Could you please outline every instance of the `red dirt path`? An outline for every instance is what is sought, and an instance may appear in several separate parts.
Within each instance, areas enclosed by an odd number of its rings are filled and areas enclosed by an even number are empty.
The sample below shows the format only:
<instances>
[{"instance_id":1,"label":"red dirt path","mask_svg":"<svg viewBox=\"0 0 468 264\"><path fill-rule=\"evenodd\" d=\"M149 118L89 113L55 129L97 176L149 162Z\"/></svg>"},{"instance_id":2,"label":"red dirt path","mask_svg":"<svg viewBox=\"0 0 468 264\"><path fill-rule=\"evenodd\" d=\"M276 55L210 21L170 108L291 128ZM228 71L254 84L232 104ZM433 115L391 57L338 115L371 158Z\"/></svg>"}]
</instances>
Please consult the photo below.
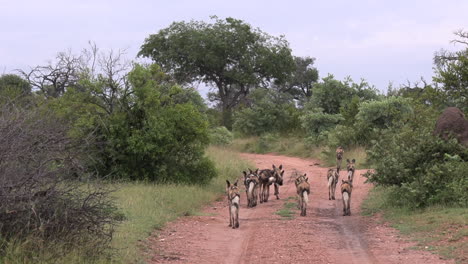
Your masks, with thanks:
<instances>
[{"instance_id":1,"label":"red dirt path","mask_svg":"<svg viewBox=\"0 0 468 264\"><path fill-rule=\"evenodd\" d=\"M397 231L383 224L379 224L376 217L364 217L359 214L360 205L370 189L370 185L364 183L364 178L360 175L366 171L356 171L351 204L351 216L342 217L342 202L338 184L335 200L329 201L326 178L327 168L316 167L318 160L304 159L273 155L241 154L245 158L251 160L261 169L270 168L272 164L282 164L285 169L284 185L280 187L280 200L276 200L271 186L269 201L254 208L247 208L245 192L241 192L240 229L232 229L228 227L229 222L226 198L203 209L203 216L184 217L167 225L164 230L154 233L147 241L148 263L348 263L409 263L413 264L444 263L454 263L453 261L443 260L436 255L424 251L408 250L414 244L400 237ZM311 187L307 217L299 217L300 211L293 207L294 219L286 219L274 213L282 208L288 197L295 197L295 185L290 176L294 170L307 173ZM345 176L345 172L341 172L339 183Z\"/></svg>"}]
</instances>

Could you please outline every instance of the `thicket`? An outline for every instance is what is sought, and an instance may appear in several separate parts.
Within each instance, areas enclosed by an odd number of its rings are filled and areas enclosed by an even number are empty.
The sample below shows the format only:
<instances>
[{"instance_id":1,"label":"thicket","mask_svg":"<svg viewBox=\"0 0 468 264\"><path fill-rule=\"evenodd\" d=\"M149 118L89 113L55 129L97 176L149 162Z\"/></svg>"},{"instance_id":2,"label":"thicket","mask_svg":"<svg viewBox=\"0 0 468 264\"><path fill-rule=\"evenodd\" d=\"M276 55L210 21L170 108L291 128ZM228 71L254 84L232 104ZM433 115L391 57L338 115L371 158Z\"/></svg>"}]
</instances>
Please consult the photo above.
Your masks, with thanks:
<instances>
[{"instance_id":1,"label":"thicket","mask_svg":"<svg viewBox=\"0 0 468 264\"><path fill-rule=\"evenodd\" d=\"M436 204L468 206L468 179L465 172L468 162L468 150L458 143L456 139L446 141L433 134L436 119L430 112L434 111L426 107L417 110L404 126L391 128L384 131L368 150L368 158L374 166L375 172L367 175L369 181L383 186L394 186L393 191L395 204L411 207L423 207Z\"/></svg>"},{"instance_id":2,"label":"thicket","mask_svg":"<svg viewBox=\"0 0 468 264\"><path fill-rule=\"evenodd\" d=\"M80 248L83 255L88 258L92 258L102 253L108 248L118 216L109 196L110 190L96 184L89 184L85 181L91 177L93 172L86 169L85 162L89 156L88 145L94 141L91 134L87 138L75 139L68 136L69 125L46 109L33 107L27 108L9 103L1 106L0 111L0 178L0 256L13 242L34 256L34 252L46 251L48 256L53 259L64 253ZM56 250L59 244L61 253Z\"/></svg>"}]
</instances>

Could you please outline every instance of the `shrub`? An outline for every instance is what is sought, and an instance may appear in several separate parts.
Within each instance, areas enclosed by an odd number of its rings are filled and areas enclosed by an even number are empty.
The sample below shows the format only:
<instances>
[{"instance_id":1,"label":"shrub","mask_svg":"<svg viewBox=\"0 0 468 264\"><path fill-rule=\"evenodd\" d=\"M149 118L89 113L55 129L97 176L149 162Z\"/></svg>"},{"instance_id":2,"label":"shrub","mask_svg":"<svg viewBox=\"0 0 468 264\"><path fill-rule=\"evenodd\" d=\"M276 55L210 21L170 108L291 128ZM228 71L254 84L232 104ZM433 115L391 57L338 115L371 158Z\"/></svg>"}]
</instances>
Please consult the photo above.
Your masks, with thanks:
<instances>
[{"instance_id":1,"label":"shrub","mask_svg":"<svg viewBox=\"0 0 468 264\"><path fill-rule=\"evenodd\" d=\"M368 158L375 166L375 172L367 175L369 181L381 185L396 186L393 192L397 193L395 203L410 205L414 207L422 207L434 204L454 204L466 206L468 196L465 172L468 159L468 150L454 140L446 141L432 135L433 121L429 127L422 117L416 117L413 121L400 129L391 129L387 130L368 152Z\"/></svg>"},{"instance_id":2,"label":"shrub","mask_svg":"<svg viewBox=\"0 0 468 264\"><path fill-rule=\"evenodd\" d=\"M231 143L233 139L233 135L226 127L222 126L223 127L216 127L209 130L209 135L210 143L214 145L227 145Z\"/></svg>"},{"instance_id":3,"label":"shrub","mask_svg":"<svg viewBox=\"0 0 468 264\"><path fill-rule=\"evenodd\" d=\"M260 88L253 91L247 99L251 101L251 105L236 112L234 116L234 121L233 130L243 135L258 136L267 133L283 133L292 131L299 128L298 118L299 114L290 95L267 89L260 89Z\"/></svg>"},{"instance_id":4,"label":"shrub","mask_svg":"<svg viewBox=\"0 0 468 264\"><path fill-rule=\"evenodd\" d=\"M324 113L320 108L318 110L306 112L301 118L302 126L306 131L308 138L307 140L311 143L315 143L322 142L328 137L328 131L333 130L339 122L343 120L342 116L339 114L328 114Z\"/></svg>"},{"instance_id":5,"label":"shrub","mask_svg":"<svg viewBox=\"0 0 468 264\"><path fill-rule=\"evenodd\" d=\"M37 251L55 243L63 245L62 250L74 250L78 247L85 248L84 254L97 254L106 248L111 240L114 226L116 222L115 215L115 208L109 198L109 190L80 182L76 179L84 180L88 178L84 163L88 153L88 142L93 142L91 137L79 141L73 140L66 135L68 130L66 123L54 117L51 113L41 114L38 109L26 110L18 108L3 106L0 112L0 177L0 235L3 242L0 247L0 251L4 250L5 242L14 241L37 240L42 243L30 243L29 250Z\"/></svg>"}]
</instances>

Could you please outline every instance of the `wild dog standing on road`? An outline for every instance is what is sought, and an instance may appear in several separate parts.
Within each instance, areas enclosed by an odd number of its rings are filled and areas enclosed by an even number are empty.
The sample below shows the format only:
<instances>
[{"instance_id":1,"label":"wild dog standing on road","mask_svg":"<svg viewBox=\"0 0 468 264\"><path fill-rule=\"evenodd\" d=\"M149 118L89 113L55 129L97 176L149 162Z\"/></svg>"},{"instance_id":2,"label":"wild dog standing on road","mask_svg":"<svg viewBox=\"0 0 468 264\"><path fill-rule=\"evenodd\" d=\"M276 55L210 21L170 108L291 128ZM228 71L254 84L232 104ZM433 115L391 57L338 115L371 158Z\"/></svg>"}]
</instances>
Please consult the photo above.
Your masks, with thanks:
<instances>
[{"instance_id":1,"label":"wild dog standing on road","mask_svg":"<svg viewBox=\"0 0 468 264\"><path fill-rule=\"evenodd\" d=\"M258 171L260 170L253 171L249 169L249 173L244 172L243 170L244 176L244 184L246 189L247 199L247 205L249 208L254 207L257 205L258 193L259 182Z\"/></svg>"},{"instance_id":2,"label":"wild dog standing on road","mask_svg":"<svg viewBox=\"0 0 468 264\"><path fill-rule=\"evenodd\" d=\"M349 161L349 159L347 159L347 167L348 175L348 179L352 185L353 181L353 180L355 169L355 161L357 160L353 159L351 160L353 161Z\"/></svg>"},{"instance_id":3,"label":"wild dog standing on road","mask_svg":"<svg viewBox=\"0 0 468 264\"><path fill-rule=\"evenodd\" d=\"M342 160L344 154L344 150L340 145L336 150L336 168L338 172L338 174L341 168Z\"/></svg>"},{"instance_id":4,"label":"wild dog standing on road","mask_svg":"<svg viewBox=\"0 0 468 264\"><path fill-rule=\"evenodd\" d=\"M272 165L273 169L274 170L267 169L261 170L259 173L260 187L260 203L267 202L269 197L269 191L270 185L274 184L275 188L275 194L278 200L279 198L279 188L283 183L283 178L284 170L282 170L282 166L281 164L278 168L274 165Z\"/></svg>"},{"instance_id":5,"label":"wild dog standing on road","mask_svg":"<svg viewBox=\"0 0 468 264\"><path fill-rule=\"evenodd\" d=\"M282 166L281 164L278 168L274 165L272 165L274 173L275 180L274 184L275 192L274 194L278 200L280 199L279 196L279 186L282 186L283 184L283 178L284 170L282 170Z\"/></svg>"},{"instance_id":6,"label":"wild dog standing on road","mask_svg":"<svg viewBox=\"0 0 468 264\"><path fill-rule=\"evenodd\" d=\"M306 216L306 212L308 203L308 196L310 193L310 184L308 183L308 179L305 174L298 177L295 182L297 191L299 205L301 210L301 216Z\"/></svg>"},{"instance_id":7,"label":"wild dog standing on road","mask_svg":"<svg viewBox=\"0 0 468 264\"><path fill-rule=\"evenodd\" d=\"M336 185L337 185L338 180L339 176L338 171L333 169L329 169L327 175L328 186L329 200L335 200Z\"/></svg>"},{"instance_id":8,"label":"wild dog standing on road","mask_svg":"<svg viewBox=\"0 0 468 264\"><path fill-rule=\"evenodd\" d=\"M352 187L352 183L350 181L346 180L347 181L343 180L342 179L341 190L343 201L343 216L347 216L346 215L350 216L351 214L350 206L351 200Z\"/></svg>"},{"instance_id":9,"label":"wild dog standing on road","mask_svg":"<svg viewBox=\"0 0 468 264\"><path fill-rule=\"evenodd\" d=\"M239 215L240 195L239 190L237 185L238 181L236 181L232 186L228 180L226 180L227 186L227 193L229 205L230 222L229 227L231 227L234 229L239 227Z\"/></svg>"}]
</instances>

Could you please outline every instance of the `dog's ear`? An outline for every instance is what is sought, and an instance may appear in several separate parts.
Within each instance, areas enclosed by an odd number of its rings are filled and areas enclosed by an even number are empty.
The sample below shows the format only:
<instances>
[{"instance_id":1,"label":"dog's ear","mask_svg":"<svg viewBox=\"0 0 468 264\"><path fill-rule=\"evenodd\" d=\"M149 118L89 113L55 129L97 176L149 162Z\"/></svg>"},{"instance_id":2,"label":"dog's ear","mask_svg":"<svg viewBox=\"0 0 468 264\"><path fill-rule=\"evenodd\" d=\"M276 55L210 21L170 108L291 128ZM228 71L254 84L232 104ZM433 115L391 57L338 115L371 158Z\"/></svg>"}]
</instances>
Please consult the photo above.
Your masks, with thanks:
<instances>
[{"instance_id":1,"label":"dog's ear","mask_svg":"<svg viewBox=\"0 0 468 264\"><path fill-rule=\"evenodd\" d=\"M305 172L304 176L305 178L307 174Z\"/></svg>"},{"instance_id":2,"label":"dog's ear","mask_svg":"<svg viewBox=\"0 0 468 264\"><path fill-rule=\"evenodd\" d=\"M306 176L305 181L308 182L308 177L307 178Z\"/></svg>"},{"instance_id":3,"label":"dog's ear","mask_svg":"<svg viewBox=\"0 0 468 264\"><path fill-rule=\"evenodd\" d=\"M259 169L257 168L255 172L255 174L258 174Z\"/></svg>"},{"instance_id":4,"label":"dog's ear","mask_svg":"<svg viewBox=\"0 0 468 264\"><path fill-rule=\"evenodd\" d=\"M233 185L236 186L237 186L238 182L238 178Z\"/></svg>"},{"instance_id":5,"label":"dog's ear","mask_svg":"<svg viewBox=\"0 0 468 264\"><path fill-rule=\"evenodd\" d=\"M348 162L346 163L350 163L350 160L349 159L345 160Z\"/></svg>"},{"instance_id":6,"label":"dog's ear","mask_svg":"<svg viewBox=\"0 0 468 264\"><path fill-rule=\"evenodd\" d=\"M244 177L247 177L247 173L244 171L243 170Z\"/></svg>"},{"instance_id":7,"label":"dog's ear","mask_svg":"<svg viewBox=\"0 0 468 264\"><path fill-rule=\"evenodd\" d=\"M276 169L276 167L273 163L272 165L272 168L275 169Z\"/></svg>"},{"instance_id":8,"label":"dog's ear","mask_svg":"<svg viewBox=\"0 0 468 264\"><path fill-rule=\"evenodd\" d=\"M279 167L280 170L282 170L282 166L283 168L282 163Z\"/></svg>"},{"instance_id":9,"label":"dog's ear","mask_svg":"<svg viewBox=\"0 0 468 264\"><path fill-rule=\"evenodd\" d=\"M283 176L283 175L285 171L283 171L285 170L281 171L281 176Z\"/></svg>"},{"instance_id":10,"label":"dog's ear","mask_svg":"<svg viewBox=\"0 0 468 264\"><path fill-rule=\"evenodd\" d=\"M352 161L354 164L356 160L354 159L352 159Z\"/></svg>"},{"instance_id":11,"label":"dog's ear","mask_svg":"<svg viewBox=\"0 0 468 264\"><path fill-rule=\"evenodd\" d=\"M228 189L230 187L230 183L229 180L226 180L227 185Z\"/></svg>"},{"instance_id":12,"label":"dog's ear","mask_svg":"<svg viewBox=\"0 0 468 264\"><path fill-rule=\"evenodd\" d=\"M248 169L251 174L252 172L252 171L249 167Z\"/></svg>"}]
</instances>

